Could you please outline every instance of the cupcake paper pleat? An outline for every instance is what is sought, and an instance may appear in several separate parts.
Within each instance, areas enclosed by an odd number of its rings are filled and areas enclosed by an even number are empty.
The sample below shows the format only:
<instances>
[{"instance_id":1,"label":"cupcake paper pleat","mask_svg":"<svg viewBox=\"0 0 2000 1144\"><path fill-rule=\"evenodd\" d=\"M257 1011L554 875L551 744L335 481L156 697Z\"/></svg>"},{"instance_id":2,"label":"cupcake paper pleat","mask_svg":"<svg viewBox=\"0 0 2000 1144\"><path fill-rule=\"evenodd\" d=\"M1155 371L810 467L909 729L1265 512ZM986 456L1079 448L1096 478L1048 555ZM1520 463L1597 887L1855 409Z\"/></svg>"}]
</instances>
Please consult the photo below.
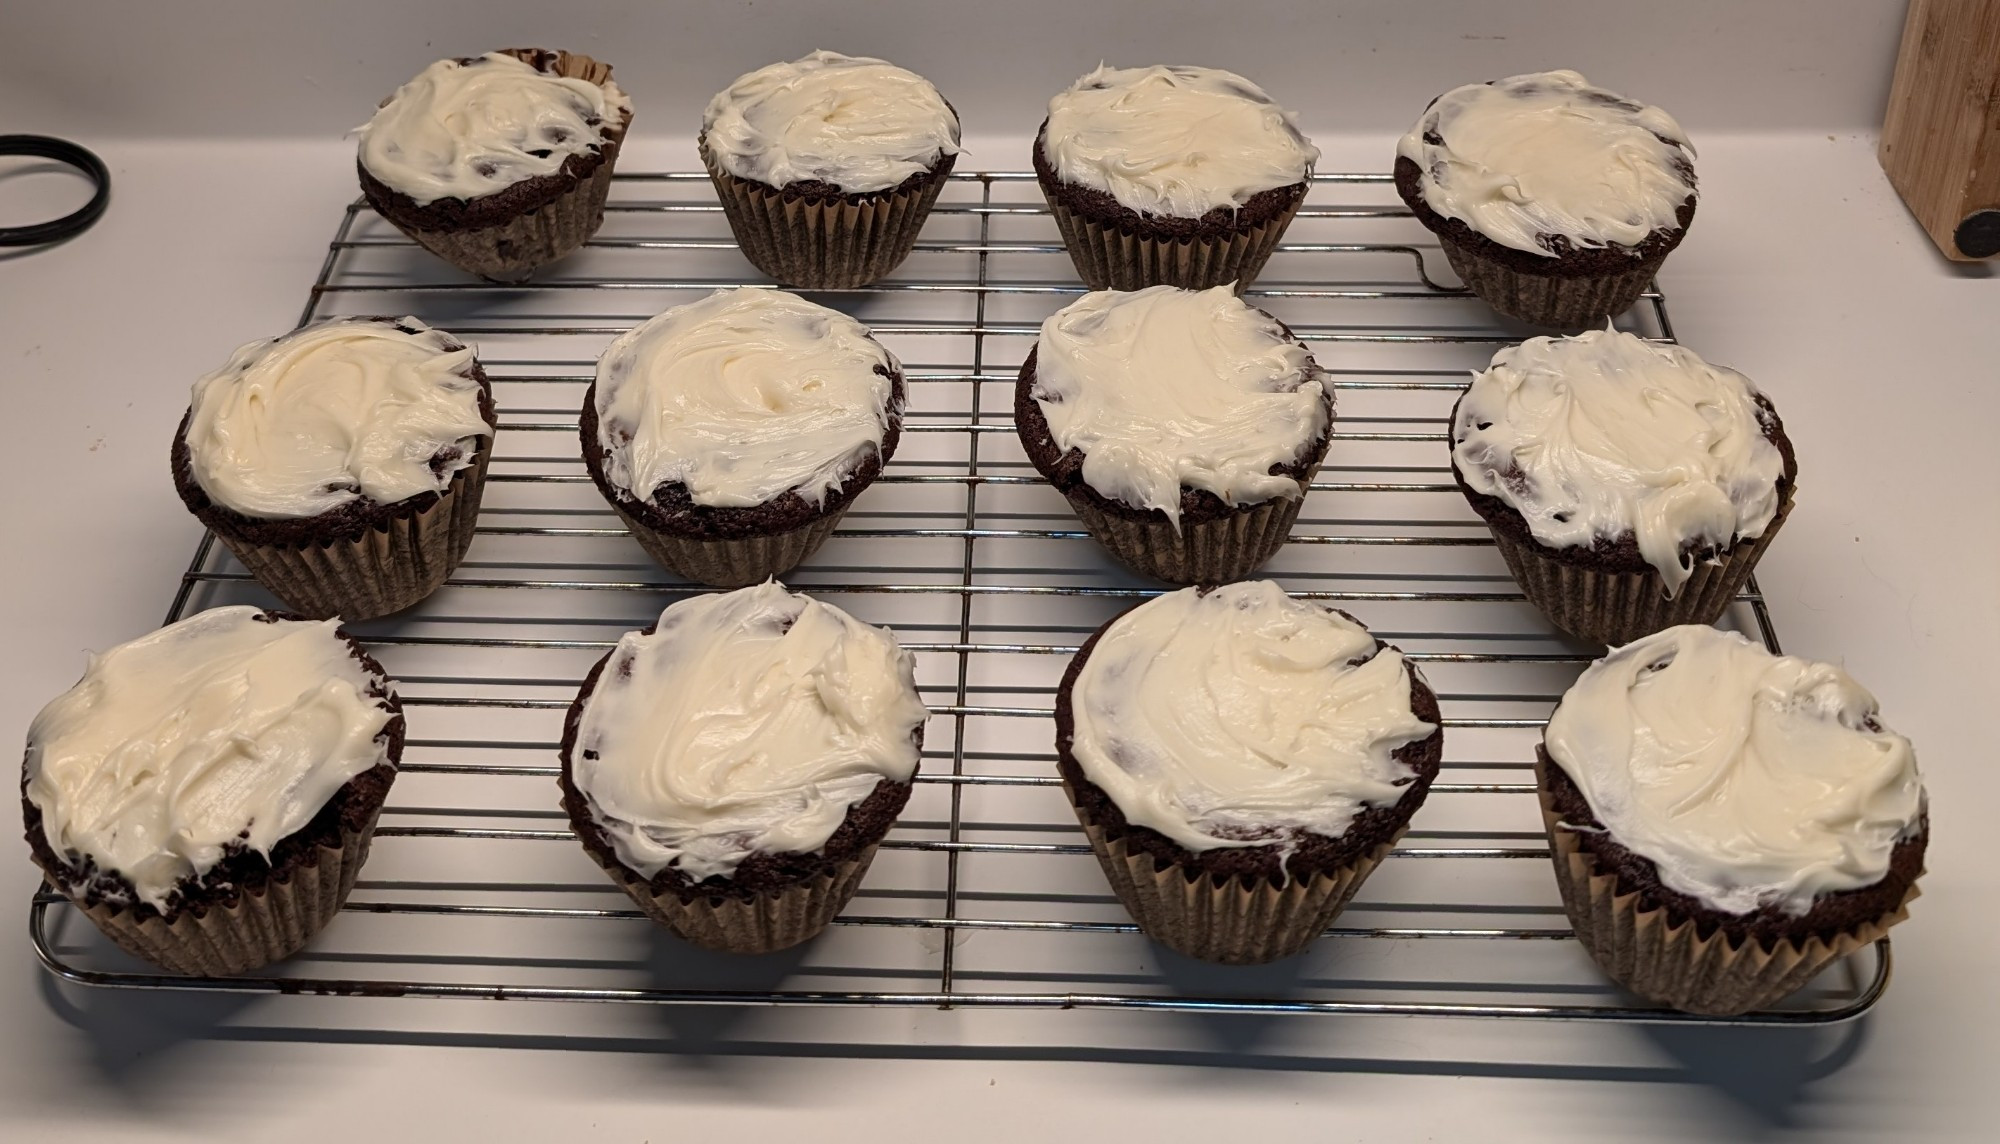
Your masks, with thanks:
<instances>
[{"instance_id":1,"label":"cupcake paper pleat","mask_svg":"<svg viewBox=\"0 0 2000 1144\"><path fill-rule=\"evenodd\" d=\"M1570 634L1613 647L1680 624L1712 624L1720 618L1745 584L1790 511L1794 496L1788 488L1772 520L1755 541L1736 543L1720 561L1697 563L1679 592L1671 599L1665 595L1659 574L1650 568L1643 573L1610 573L1568 564L1536 546L1492 530L1494 542L1526 598L1552 622Z\"/></svg>"},{"instance_id":2,"label":"cupcake paper pleat","mask_svg":"<svg viewBox=\"0 0 2000 1144\"><path fill-rule=\"evenodd\" d=\"M908 257L957 157L947 155L925 180L909 191L865 197L859 204L846 198L822 202L786 193L723 171L704 143L699 149L739 247L753 266L782 284L809 289L844 289L864 286L889 274Z\"/></svg>"},{"instance_id":3,"label":"cupcake paper pleat","mask_svg":"<svg viewBox=\"0 0 2000 1144\"><path fill-rule=\"evenodd\" d=\"M1665 909L1644 907L1638 892L1620 893L1616 874L1601 871L1550 803L1545 782L1539 782L1542 813L1565 910L1580 943L1607 976L1635 994L1681 1011L1710 1016L1732 1016L1769 1007L1802 987L1829 965L1878 940L1908 916L1908 908L1920 892L1915 882L1894 910L1840 934L1833 940L1780 941L1768 949L1755 939L1735 942L1720 928L1703 938L1692 919L1674 925ZM1538 781L1544 764L1537 762Z\"/></svg>"},{"instance_id":4,"label":"cupcake paper pleat","mask_svg":"<svg viewBox=\"0 0 2000 1144\"><path fill-rule=\"evenodd\" d=\"M368 619L397 612L416 604L441 586L459 564L472 541L492 448L490 436L479 448L471 465L459 471L431 507L392 520L386 528L370 529L357 539L302 546L262 545L238 541L218 530L217 535L259 582L292 609L311 618Z\"/></svg>"},{"instance_id":5,"label":"cupcake paper pleat","mask_svg":"<svg viewBox=\"0 0 2000 1144\"><path fill-rule=\"evenodd\" d=\"M1197 291L1231 283L1239 294L1253 282L1275 249L1303 199L1303 194L1280 215L1264 224L1220 239L1157 239L1129 234L1074 213L1044 187L1044 193L1080 279L1092 290L1137 290L1156 285L1169 285Z\"/></svg>"}]
</instances>

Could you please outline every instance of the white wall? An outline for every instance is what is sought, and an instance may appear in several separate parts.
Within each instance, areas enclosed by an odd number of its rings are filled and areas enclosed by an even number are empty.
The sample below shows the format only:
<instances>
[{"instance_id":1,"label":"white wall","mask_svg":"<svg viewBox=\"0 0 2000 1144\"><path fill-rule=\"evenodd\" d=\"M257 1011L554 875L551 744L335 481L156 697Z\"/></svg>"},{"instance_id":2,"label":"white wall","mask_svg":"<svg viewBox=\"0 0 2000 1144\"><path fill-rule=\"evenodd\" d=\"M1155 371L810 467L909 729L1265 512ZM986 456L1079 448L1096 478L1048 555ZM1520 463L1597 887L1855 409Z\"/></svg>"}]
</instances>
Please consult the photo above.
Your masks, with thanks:
<instances>
[{"instance_id":1,"label":"white wall","mask_svg":"<svg viewBox=\"0 0 2000 1144\"><path fill-rule=\"evenodd\" d=\"M690 134L706 97L743 70L818 47L883 56L931 76L962 111L968 136L1026 136L1039 121L1048 95L1097 62L1195 62L1243 71L1301 113L1309 132L1374 134L1401 129L1431 95L1457 83L1558 66L1576 67L1599 82L1669 108L1693 131L1864 130L1878 126L1904 7L1902 0L1402 0L872 0L836 4L803 0L571 0L374 0L310 4L248 0L3 0L0 11L0 131L36 131L90 138L197 135L334 137L364 120L379 99L433 58L503 46L564 46L607 58L637 100L640 135Z\"/></svg>"}]
</instances>

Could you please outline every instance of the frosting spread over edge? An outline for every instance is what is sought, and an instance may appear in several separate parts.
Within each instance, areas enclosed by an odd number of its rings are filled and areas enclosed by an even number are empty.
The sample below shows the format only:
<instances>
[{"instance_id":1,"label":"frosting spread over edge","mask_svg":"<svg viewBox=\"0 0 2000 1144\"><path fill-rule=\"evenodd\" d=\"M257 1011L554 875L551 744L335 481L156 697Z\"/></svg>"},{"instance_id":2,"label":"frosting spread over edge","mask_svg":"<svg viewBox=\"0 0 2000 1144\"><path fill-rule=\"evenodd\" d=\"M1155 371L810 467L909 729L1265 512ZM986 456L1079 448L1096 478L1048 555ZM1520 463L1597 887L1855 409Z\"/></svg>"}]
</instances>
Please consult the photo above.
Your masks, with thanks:
<instances>
[{"instance_id":1,"label":"frosting spread over edge","mask_svg":"<svg viewBox=\"0 0 2000 1144\"><path fill-rule=\"evenodd\" d=\"M1087 294L1043 321L1037 345L1033 394L1059 451L1082 450L1083 479L1097 492L1127 504L1163 511L1178 527L1183 486L1208 491L1231 504L1244 504L1303 495L1297 479L1271 470L1294 462L1325 432L1330 418L1326 391L1310 352L1275 319L1244 302L1226 285L1200 292L1161 285L1134 292L1100 291Z\"/></svg>"},{"instance_id":2,"label":"frosting spread over edge","mask_svg":"<svg viewBox=\"0 0 2000 1144\"><path fill-rule=\"evenodd\" d=\"M1192 852L1280 843L1289 855L1301 831L1340 838L1363 808L1398 803L1415 773L1392 753L1438 730L1412 713L1411 669L1399 651L1378 646L1366 629L1330 608L1291 598L1271 581L1244 581L1209 590L1188 588L1158 596L1122 615L1099 636L1072 687L1073 756L1086 777L1109 795L1130 822L1156 830Z\"/></svg>"},{"instance_id":3,"label":"frosting spread over edge","mask_svg":"<svg viewBox=\"0 0 2000 1144\"><path fill-rule=\"evenodd\" d=\"M368 690L388 685L354 658L335 621L266 620L258 607L234 606L207 610L92 657L82 680L41 709L29 729L23 793L42 814L42 831L52 851L66 860L88 859L93 889L111 900L127 900L123 888L102 880L107 873L130 883L130 896L166 912L187 883L206 874L238 846L267 856L277 843L306 826L342 785L387 760L387 745L377 738L393 716Z\"/></svg>"},{"instance_id":4,"label":"frosting spread over edge","mask_svg":"<svg viewBox=\"0 0 2000 1144\"><path fill-rule=\"evenodd\" d=\"M1050 167L1061 181L1108 193L1123 207L1144 214L1196 219L1217 208L1240 208L1257 193L1307 180L1320 153L1298 129L1294 117L1253 82L1228 71L1190 66L1157 66L1122 69L1101 65L1050 100L1047 126L1040 145Z\"/></svg>"},{"instance_id":5,"label":"frosting spread over edge","mask_svg":"<svg viewBox=\"0 0 2000 1144\"><path fill-rule=\"evenodd\" d=\"M811 181L829 182L848 195L886 190L935 167L944 156L960 153L959 119L929 80L882 60L817 50L796 61L774 63L741 76L711 100L703 115L703 139L717 165L740 178L776 187Z\"/></svg>"},{"instance_id":6,"label":"frosting spread over edge","mask_svg":"<svg viewBox=\"0 0 2000 1144\"><path fill-rule=\"evenodd\" d=\"M823 847L853 807L884 781L909 782L920 763L915 734L928 715L914 684L914 660L888 629L863 624L841 610L768 581L759 586L691 597L666 608L652 633L627 632L611 654L581 712L571 761L573 781L624 864L649 878L672 866L694 881L732 874L752 853L814 853Z\"/></svg>"},{"instance_id":7,"label":"frosting spread over edge","mask_svg":"<svg viewBox=\"0 0 2000 1144\"><path fill-rule=\"evenodd\" d=\"M1909 740L1881 726L1875 697L1837 666L1772 654L1738 634L1690 624L1671 628L1614 650L1587 668L1563 698L1547 725L1546 750L1584 795L1593 813L1618 843L1655 863L1663 884L1722 912L1739 915L1768 907L1798 917L1822 894L1876 884L1887 874L1894 845L1919 828L1926 798Z\"/></svg>"}]
</instances>

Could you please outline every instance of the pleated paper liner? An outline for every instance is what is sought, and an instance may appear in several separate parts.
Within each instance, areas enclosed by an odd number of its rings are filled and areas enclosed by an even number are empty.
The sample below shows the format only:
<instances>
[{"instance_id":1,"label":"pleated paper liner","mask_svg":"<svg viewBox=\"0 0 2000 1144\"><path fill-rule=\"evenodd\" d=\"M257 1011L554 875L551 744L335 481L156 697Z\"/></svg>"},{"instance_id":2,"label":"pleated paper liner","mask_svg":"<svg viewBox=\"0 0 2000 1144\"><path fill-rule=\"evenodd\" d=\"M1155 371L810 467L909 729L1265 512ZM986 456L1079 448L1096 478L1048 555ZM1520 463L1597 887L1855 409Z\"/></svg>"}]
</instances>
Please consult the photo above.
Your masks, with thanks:
<instances>
[{"instance_id":1,"label":"pleated paper liner","mask_svg":"<svg viewBox=\"0 0 2000 1144\"><path fill-rule=\"evenodd\" d=\"M702 539L681 537L653 529L624 509L617 499L606 499L644 550L665 568L687 579L712 587L735 588L756 584L787 573L810 557L833 533L852 502L805 525L787 531L735 539Z\"/></svg>"},{"instance_id":2,"label":"pleated paper liner","mask_svg":"<svg viewBox=\"0 0 2000 1144\"><path fill-rule=\"evenodd\" d=\"M625 868L599 862L642 912L688 942L711 951L741 954L760 954L786 949L812 939L822 932L851 900L879 847L876 843L834 869L776 892L759 893L748 899L698 897L688 901L673 893L656 895Z\"/></svg>"},{"instance_id":3,"label":"pleated paper liner","mask_svg":"<svg viewBox=\"0 0 2000 1144\"><path fill-rule=\"evenodd\" d=\"M136 919L132 909L105 904L75 904L108 938L131 955L174 972L199 976L227 976L247 972L280 960L298 951L339 913L367 857L372 834L381 809L379 802L361 830L343 829L341 847L320 847L312 856L273 876L261 888L242 890L233 906L183 911L170 922L155 912ZM51 883L62 884L51 871Z\"/></svg>"},{"instance_id":4,"label":"pleated paper liner","mask_svg":"<svg viewBox=\"0 0 2000 1144\"><path fill-rule=\"evenodd\" d=\"M1318 872L1279 885L1268 879L1217 878L1205 872L1192 877L1177 867L1159 864L1151 854L1130 849L1123 839L1111 839L1077 807L1074 792L1066 781L1064 788L1114 893L1148 937L1190 958L1222 964L1247 965L1276 961L1303 951L1338 916L1373 870L1388 856L1408 825L1345 868L1331 874Z\"/></svg>"},{"instance_id":5,"label":"pleated paper liner","mask_svg":"<svg viewBox=\"0 0 2000 1144\"><path fill-rule=\"evenodd\" d=\"M1043 192L1080 278L1093 290L1134 291L1159 284L1197 290L1233 283L1239 294L1253 282L1277 246L1303 199L1302 194L1279 216L1259 226L1247 228L1219 239L1183 239L1132 234L1074 213L1044 186Z\"/></svg>"},{"instance_id":6,"label":"pleated paper liner","mask_svg":"<svg viewBox=\"0 0 2000 1144\"><path fill-rule=\"evenodd\" d=\"M259 544L238 540L219 527L215 532L258 581L293 610L314 619L338 617L357 621L394 613L415 605L442 585L459 564L472 540L492 448L490 436L478 448L472 465L458 472L430 508L400 516L353 539L297 546Z\"/></svg>"},{"instance_id":7,"label":"pleated paper liner","mask_svg":"<svg viewBox=\"0 0 2000 1144\"><path fill-rule=\"evenodd\" d=\"M1467 287L1499 313L1533 325L1569 330L1598 326L1629 309L1649 287L1670 250L1649 258L1634 260L1629 269L1610 275L1578 276L1542 275L1519 271L1482 256L1454 241L1448 233L1434 231L1451 267Z\"/></svg>"},{"instance_id":8,"label":"pleated paper liner","mask_svg":"<svg viewBox=\"0 0 2000 1144\"><path fill-rule=\"evenodd\" d=\"M616 158L631 119L628 114L624 122L607 128L603 161L572 189L548 203L518 215L499 225L479 228L426 229L404 224L387 211L377 211L414 241L462 271L501 281L523 281L533 270L560 259L583 245L601 226ZM557 51L554 66L555 73L601 86L611 78L612 67L583 54ZM505 52L532 64L540 53L533 49L512 49Z\"/></svg>"},{"instance_id":9,"label":"pleated paper liner","mask_svg":"<svg viewBox=\"0 0 2000 1144\"><path fill-rule=\"evenodd\" d=\"M1104 512L1082 495L1068 495L1071 506L1092 536L1120 563L1139 574L1173 584L1220 584L1246 578L1267 562L1286 543L1303 503L1303 493L1318 468L1316 464L1301 485L1301 497L1274 497L1258 504L1238 507L1222 518L1195 523L1183 523L1178 531L1170 522L1147 513L1149 519L1137 520Z\"/></svg>"},{"instance_id":10,"label":"pleated paper liner","mask_svg":"<svg viewBox=\"0 0 2000 1144\"><path fill-rule=\"evenodd\" d=\"M1782 941L1767 949L1755 939L1734 943L1720 928L1704 939L1691 919L1674 925L1665 909L1645 909L1637 892L1621 893L1614 873L1601 872L1592 856L1583 851L1574 831L1564 827L1547 794L1543 763L1538 759L1536 768L1543 820L1551 845L1555 871L1565 910L1579 941L1605 974L1633 993L1681 1011L1710 1016L1733 1016L1771 1006L1799 989L1828 966L1876 941L1908 916L1908 908L1921 892L1914 882L1897 908L1832 940Z\"/></svg>"},{"instance_id":11,"label":"pleated paper liner","mask_svg":"<svg viewBox=\"0 0 2000 1144\"><path fill-rule=\"evenodd\" d=\"M1734 544L1717 563L1698 563L1676 596L1667 598L1660 575L1650 567L1641 573L1609 573L1565 563L1531 541L1518 540L1494 529L1492 538L1527 598L1552 622L1569 634L1614 647L1679 624L1714 624L1741 590L1790 511L1794 499L1789 489L1760 538Z\"/></svg>"},{"instance_id":12,"label":"pleated paper liner","mask_svg":"<svg viewBox=\"0 0 2000 1144\"><path fill-rule=\"evenodd\" d=\"M926 178L910 190L816 201L735 176L719 167L703 140L698 147L739 247L753 266L780 283L807 289L848 289L866 285L890 274L909 254L954 164L956 156L945 156Z\"/></svg>"}]
</instances>

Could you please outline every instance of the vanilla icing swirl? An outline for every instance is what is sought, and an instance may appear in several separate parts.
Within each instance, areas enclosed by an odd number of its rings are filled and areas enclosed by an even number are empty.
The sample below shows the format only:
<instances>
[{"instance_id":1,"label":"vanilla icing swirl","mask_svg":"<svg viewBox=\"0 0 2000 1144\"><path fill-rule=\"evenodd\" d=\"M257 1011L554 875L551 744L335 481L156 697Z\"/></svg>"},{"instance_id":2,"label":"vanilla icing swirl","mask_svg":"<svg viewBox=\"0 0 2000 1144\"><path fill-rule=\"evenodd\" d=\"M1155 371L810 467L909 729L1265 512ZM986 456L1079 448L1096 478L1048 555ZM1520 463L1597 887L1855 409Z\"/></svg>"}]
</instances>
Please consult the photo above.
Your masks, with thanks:
<instances>
[{"instance_id":1,"label":"vanilla icing swirl","mask_svg":"<svg viewBox=\"0 0 2000 1144\"><path fill-rule=\"evenodd\" d=\"M1339 839L1364 807L1395 805L1416 773L1393 753L1438 731L1413 713L1411 669L1398 650L1378 647L1370 632L1330 607L1291 598L1271 581L1246 581L1207 591L1190 587L1154 598L1117 618L1098 636L1071 689L1072 755L1085 777L1106 792L1129 822L1158 831L1192 852L1280 843L1289 852L1302 831Z\"/></svg>"},{"instance_id":2,"label":"vanilla icing swirl","mask_svg":"<svg viewBox=\"0 0 2000 1144\"><path fill-rule=\"evenodd\" d=\"M1260 192L1307 180L1320 153L1297 128L1294 117L1254 83L1229 71L1187 66L1161 66L1121 69L1101 65L1052 99L1040 147L1052 171L1063 182L1106 192L1122 206L1143 214L1196 219L1217 208L1239 208Z\"/></svg>"},{"instance_id":3,"label":"vanilla icing swirl","mask_svg":"<svg viewBox=\"0 0 2000 1144\"><path fill-rule=\"evenodd\" d=\"M270 519L314 517L365 497L382 505L446 489L455 473L473 463L479 438L495 432L483 413L473 350L414 319L334 319L238 348L226 365L195 382L186 436L194 480L213 502L246 516Z\"/></svg>"},{"instance_id":4,"label":"vanilla icing swirl","mask_svg":"<svg viewBox=\"0 0 2000 1144\"><path fill-rule=\"evenodd\" d=\"M1925 794L1910 742L1881 725L1875 698L1837 666L1772 654L1737 634L1693 625L1670 628L1617 649L1583 671L1547 723L1547 754L1577 785L1593 814L1616 842L1655 863L1663 884L1722 912L1738 915L1769 907L1798 917L1822 894L1871 886L1887 875L1894 846L1917 830L1925 809Z\"/></svg>"},{"instance_id":5,"label":"vanilla icing swirl","mask_svg":"<svg viewBox=\"0 0 2000 1144\"><path fill-rule=\"evenodd\" d=\"M663 484L682 483L697 505L740 507L759 506L790 490L817 506L870 455L880 451L896 396L892 376L901 367L860 322L785 291L744 288L717 292L699 301L668 310L616 339L599 359L594 391L601 446L608 451L607 473L613 483L644 502Z\"/></svg>"},{"instance_id":6,"label":"vanilla icing swirl","mask_svg":"<svg viewBox=\"0 0 2000 1144\"><path fill-rule=\"evenodd\" d=\"M649 878L671 867L695 881L732 874L752 853L815 853L822 849L851 809L884 782L910 782L919 764L916 734L928 715L914 685L914 662L888 629L865 625L840 610L768 581L761 585L684 599L663 610L653 631L626 633L611 652L582 708L571 756L572 780L624 865Z\"/></svg>"},{"instance_id":7,"label":"vanilla icing swirl","mask_svg":"<svg viewBox=\"0 0 2000 1144\"><path fill-rule=\"evenodd\" d=\"M1738 372L1709 364L1686 348L1607 329L1564 338L1538 337L1500 351L1461 398L1452 426L1453 464L1471 489L1502 500L1522 514L1536 542L1560 549L1634 536L1641 557L1659 573L1668 598L1676 595L1692 573L1690 552L1762 536L1779 509L1783 454L1764 432L1769 414L1758 405L1756 387Z\"/></svg>"},{"instance_id":8,"label":"vanilla icing swirl","mask_svg":"<svg viewBox=\"0 0 2000 1144\"><path fill-rule=\"evenodd\" d=\"M43 836L54 853L128 882L136 899L166 912L182 890L239 848L267 856L276 844L304 827L346 782L388 760L388 745L378 738L393 714L368 690L387 685L356 660L334 621L270 620L255 606L232 606L205 611L92 657L82 680L42 709L29 728L24 795L41 812ZM92 889L115 899L119 895L99 881Z\"/></svg>"},{"instance_id":9,"label":"vanilla icing swirl","mask_svg":"<svg viewBox=\"0 0 2000 1144\"><path fill-rule=\"evenodd\" d=\"M631 102L612 80L600 84L542 71L511 54L493 51L471 60L438 60L397 90L361 129L360 161L371 176L422 205L446 198L471 199L497 192L527 179L558 173L570 156L600 151L631 117Z\"/></svg>"},{"instance_id":10,"label":"vanilla icing swirl","mask_svg":"<svg viewBox=\"0 0 2000 1144\"><path fill-rule=\"evenodd\" d=\"M775 187L810 181L828 182L849 195L886 190L936 166L942 157L960 153L958 119L934 86L919 75L880 60L820 50L795 61L775 63L743 75L709 102L703 118L703 141L714 161L733 176Z\"/></svg>"},{"instance_id":11,"label":"vanilla icing swirl","mask_svg":"<svg viewBox=\"0 0 2000 1144\"><path fill-rule=\"evenodd\" d=\"M1200 291L1158 285L1135 292L1100 291L1087 294L1043 321L1037 344L1033 394L1059 451L1082 450L1082 477L1098 493L1136 507L1159 509L1178 527L1182 487L1205 490L1233 505L1304 495L1297 479L1271 469L1294 463L1327 428L1330 404L1311 354L1272 317L1240 300L1227 285Z\"/></svg>"},{"instance_id":12,"label":"vanilla icing swirl","mask_svg":"<svg viewBox=\"0 0 2000 1144\"><path fill-rule=\"evenodd\" d=\"M1561 235L1576 247L1637 246L1655 231L1679 229L1678 208L1696 193L1691 165L1694 152L1681 127L1664 111L1595 87L1577 72L1565 70L1516 76L1490 83L1466 85L1439 96L1400 141L1397 153L1421 168L1420 189L1425 203L1440 216L1456 219L1504 246L1543 256L1557 257L1546 237Z\"/></svg>"}]
</instances>

